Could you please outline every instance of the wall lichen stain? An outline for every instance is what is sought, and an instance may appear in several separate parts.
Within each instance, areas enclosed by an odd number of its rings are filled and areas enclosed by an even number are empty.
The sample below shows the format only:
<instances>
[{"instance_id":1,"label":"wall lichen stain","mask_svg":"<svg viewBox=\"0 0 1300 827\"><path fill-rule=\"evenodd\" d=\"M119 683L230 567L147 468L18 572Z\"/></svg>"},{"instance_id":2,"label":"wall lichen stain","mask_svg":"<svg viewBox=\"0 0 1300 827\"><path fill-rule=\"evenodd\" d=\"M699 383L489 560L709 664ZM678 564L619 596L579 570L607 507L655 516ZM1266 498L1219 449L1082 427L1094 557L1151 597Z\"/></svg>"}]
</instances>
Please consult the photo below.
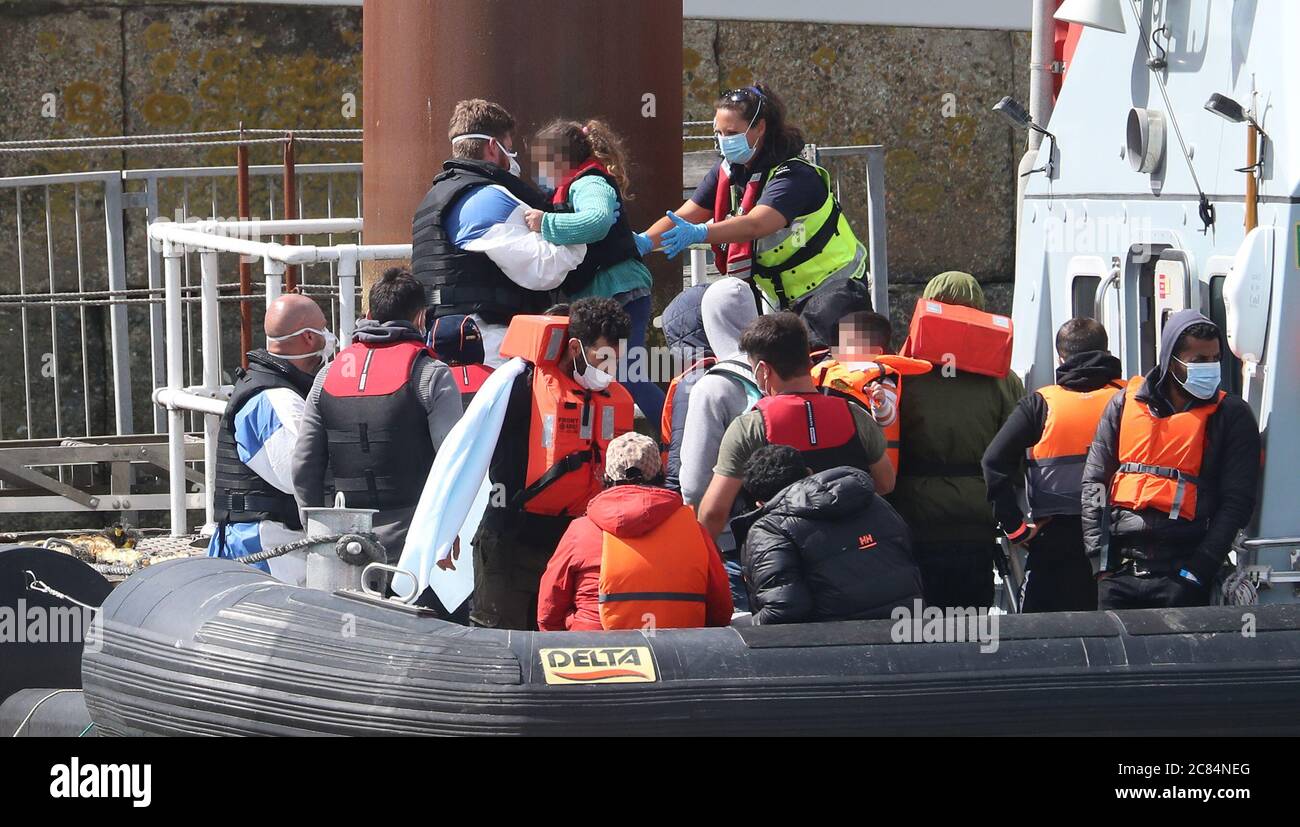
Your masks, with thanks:
<instances>
[{"instance_id":1,"label":"wall lichen stain","mask_svg":"<svg viewBox=\"0 0 1300 827\"><path fill-rule=\"evenodd\" d=\"M183 96L179 95L160 93L152 93L145 97L141 106L141 113L146 122L152 126L178 127L183 125L189 117L191 109L189 100Z\"/></svg>"},{"instance_id":2,"label":"wall lichen stain","mask_svg":"<svg viewBox=\"0 0 1300 827\"><path fill-rule=\"evenodd\" d=\"M106 92L102 85L89 81L80 80L69 83L63 90L63 104L65 118L71 122L91 125L103 122L106 118L105 102Z\"/></svg>"},{"instance_id":3,"label":"wall lichen stain","mask_svg":"<svg viewBox=\"0 0 1300 827\"><path fill-rule=\"evenodd\" d=\"M145 48L150 51L160 50L169 45L171 37L171 25L161 21L155 21L145 28L143 39Z\"/></svg>"}]
</instances>

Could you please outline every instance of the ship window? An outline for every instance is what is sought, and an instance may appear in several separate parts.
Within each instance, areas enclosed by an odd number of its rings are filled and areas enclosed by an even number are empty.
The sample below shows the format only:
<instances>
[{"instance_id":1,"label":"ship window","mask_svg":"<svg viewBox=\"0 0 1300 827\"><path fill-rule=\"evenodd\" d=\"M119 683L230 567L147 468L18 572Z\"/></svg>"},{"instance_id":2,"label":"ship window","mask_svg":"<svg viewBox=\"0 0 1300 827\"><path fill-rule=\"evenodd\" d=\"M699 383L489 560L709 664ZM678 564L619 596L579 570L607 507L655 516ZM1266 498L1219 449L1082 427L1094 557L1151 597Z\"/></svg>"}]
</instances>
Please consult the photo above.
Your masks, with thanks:
<instances>
[{"instance_id":1,"label":"ship window","mask_svg":"<svg viewBox=\"0 0 1300 827\"><path fill-rule=\"evenodd\" d=\"M1225 340L1221 342L1222 352L1221 361L1222 389L1231 394L1240 396L1242 388L1242 363L1229 349ZM1227 275L1211 275L1209 286L1209 306L1207 314L1221 331L1226 330L1226 310L1223 293Z\"/></svg>"},{"instance_id":2,"label":"ship window","mask_svg":"<svg viewBox=\"0 0 1300 827\"><path fill-rule=\"evenodd\" d=\"M1095 318L1095 304L1096 292L1101 282L1100 276L1092 275L1078 275L1072 281L1072 317L1077 318Z\"/></svg>"}]
</instances>

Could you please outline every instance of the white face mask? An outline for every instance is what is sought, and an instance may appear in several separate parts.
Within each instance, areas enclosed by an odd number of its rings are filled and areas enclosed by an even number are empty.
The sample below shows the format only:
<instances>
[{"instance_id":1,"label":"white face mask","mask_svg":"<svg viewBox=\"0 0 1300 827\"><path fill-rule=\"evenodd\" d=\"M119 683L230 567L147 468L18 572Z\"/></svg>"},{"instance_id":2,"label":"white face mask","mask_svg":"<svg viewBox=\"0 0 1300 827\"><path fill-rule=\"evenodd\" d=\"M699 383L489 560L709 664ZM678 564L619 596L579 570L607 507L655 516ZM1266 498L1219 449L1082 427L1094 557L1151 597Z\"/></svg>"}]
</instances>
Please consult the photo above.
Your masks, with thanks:
<instances>
[{"instance_id":1,"label":"white face mask","mask_svg":"<svg viewBox=\"0 0 1300 827\"><path fill-rule=\"evenodd\" d=\"M493 141L505 156L509 158L509 173L517 177L521 174L521 167L518 162L517 158L518 152L512 152L508 150L495 138L489 135L476 133L461 135L456 137L451 140L452 145L464 140L477 139Z\"/></svg>"},{"instance_id":2,"label":"white face mask","mask_svg":"<svg viewBox=\"0 0 1300 827\"><path fill-rule=\"evenodd\" d=\"M336 350L337 341L333 333L327 329L304 328L292 333L281 336L271 337L266 337L268 342L277 342L286 341L307 332L315 333L324 339L324 345L318 350L301 354L274 354L279 358L292 361L319 358L323 364L331 360Z\"/></svg>"},{"instance_id":3,"label":"white face mask","mask_svg":"<svg viewBox=\"0 0 1300 827\"><path fill-rule=\"evenodd\" d=\"M613 377L609 374L592 365L586 358L584 351L580 350L579 355L584 369L579 370L579 363L575 359L574 370L574 380L585 389L595 391L603 391L612 383Z\"/></svg>"}]
</instances>

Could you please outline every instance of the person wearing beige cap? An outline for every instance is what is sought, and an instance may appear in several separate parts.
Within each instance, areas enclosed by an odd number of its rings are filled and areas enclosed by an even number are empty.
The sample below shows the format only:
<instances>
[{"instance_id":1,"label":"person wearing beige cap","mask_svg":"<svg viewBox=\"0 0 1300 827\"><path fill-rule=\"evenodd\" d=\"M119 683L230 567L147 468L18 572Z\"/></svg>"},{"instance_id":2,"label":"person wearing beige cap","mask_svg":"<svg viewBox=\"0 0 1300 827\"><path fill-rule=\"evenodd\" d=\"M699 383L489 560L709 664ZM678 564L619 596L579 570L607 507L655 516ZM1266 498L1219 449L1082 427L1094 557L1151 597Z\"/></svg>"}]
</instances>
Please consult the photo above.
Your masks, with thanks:
<instances>
[{"instance_id":1,"label":"person wearing beige cap","mask_svg":"<svg viewBox=\"0 0 1300 827\"><path fill-rule=\"evenodd\" d=\"M649 437L630 431L609 443L605 458L605 490L590 500L586 514L570 523L544 573L538 595L538 628L543 631L561 631L722 626L729 624L733 607L727 575L716 547L677 492L664 488L659 445Z\"/></svg>"}]
</instances>

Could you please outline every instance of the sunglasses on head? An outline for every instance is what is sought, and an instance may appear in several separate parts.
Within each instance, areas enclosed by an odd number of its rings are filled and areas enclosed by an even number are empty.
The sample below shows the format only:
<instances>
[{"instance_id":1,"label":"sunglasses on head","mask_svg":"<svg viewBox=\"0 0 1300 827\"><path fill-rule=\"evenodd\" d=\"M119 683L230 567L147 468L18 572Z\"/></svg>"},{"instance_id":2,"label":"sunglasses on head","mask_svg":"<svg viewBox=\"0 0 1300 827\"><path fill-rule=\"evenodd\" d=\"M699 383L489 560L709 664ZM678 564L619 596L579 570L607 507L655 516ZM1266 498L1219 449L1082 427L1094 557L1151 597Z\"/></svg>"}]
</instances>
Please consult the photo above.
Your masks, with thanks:
<instances>
[{"instance_id":1,"label":"sunglasses on head","mask_svg":"<svg viewBox=\"0 0 1300 827\"><path fill-rule=\"evenodd\" d=\"M762 99L762 94L754 87L746 87L732 90L724 93L722 97L726 100L737 103L744 103Z\"/></svg>"}]
</instances>

